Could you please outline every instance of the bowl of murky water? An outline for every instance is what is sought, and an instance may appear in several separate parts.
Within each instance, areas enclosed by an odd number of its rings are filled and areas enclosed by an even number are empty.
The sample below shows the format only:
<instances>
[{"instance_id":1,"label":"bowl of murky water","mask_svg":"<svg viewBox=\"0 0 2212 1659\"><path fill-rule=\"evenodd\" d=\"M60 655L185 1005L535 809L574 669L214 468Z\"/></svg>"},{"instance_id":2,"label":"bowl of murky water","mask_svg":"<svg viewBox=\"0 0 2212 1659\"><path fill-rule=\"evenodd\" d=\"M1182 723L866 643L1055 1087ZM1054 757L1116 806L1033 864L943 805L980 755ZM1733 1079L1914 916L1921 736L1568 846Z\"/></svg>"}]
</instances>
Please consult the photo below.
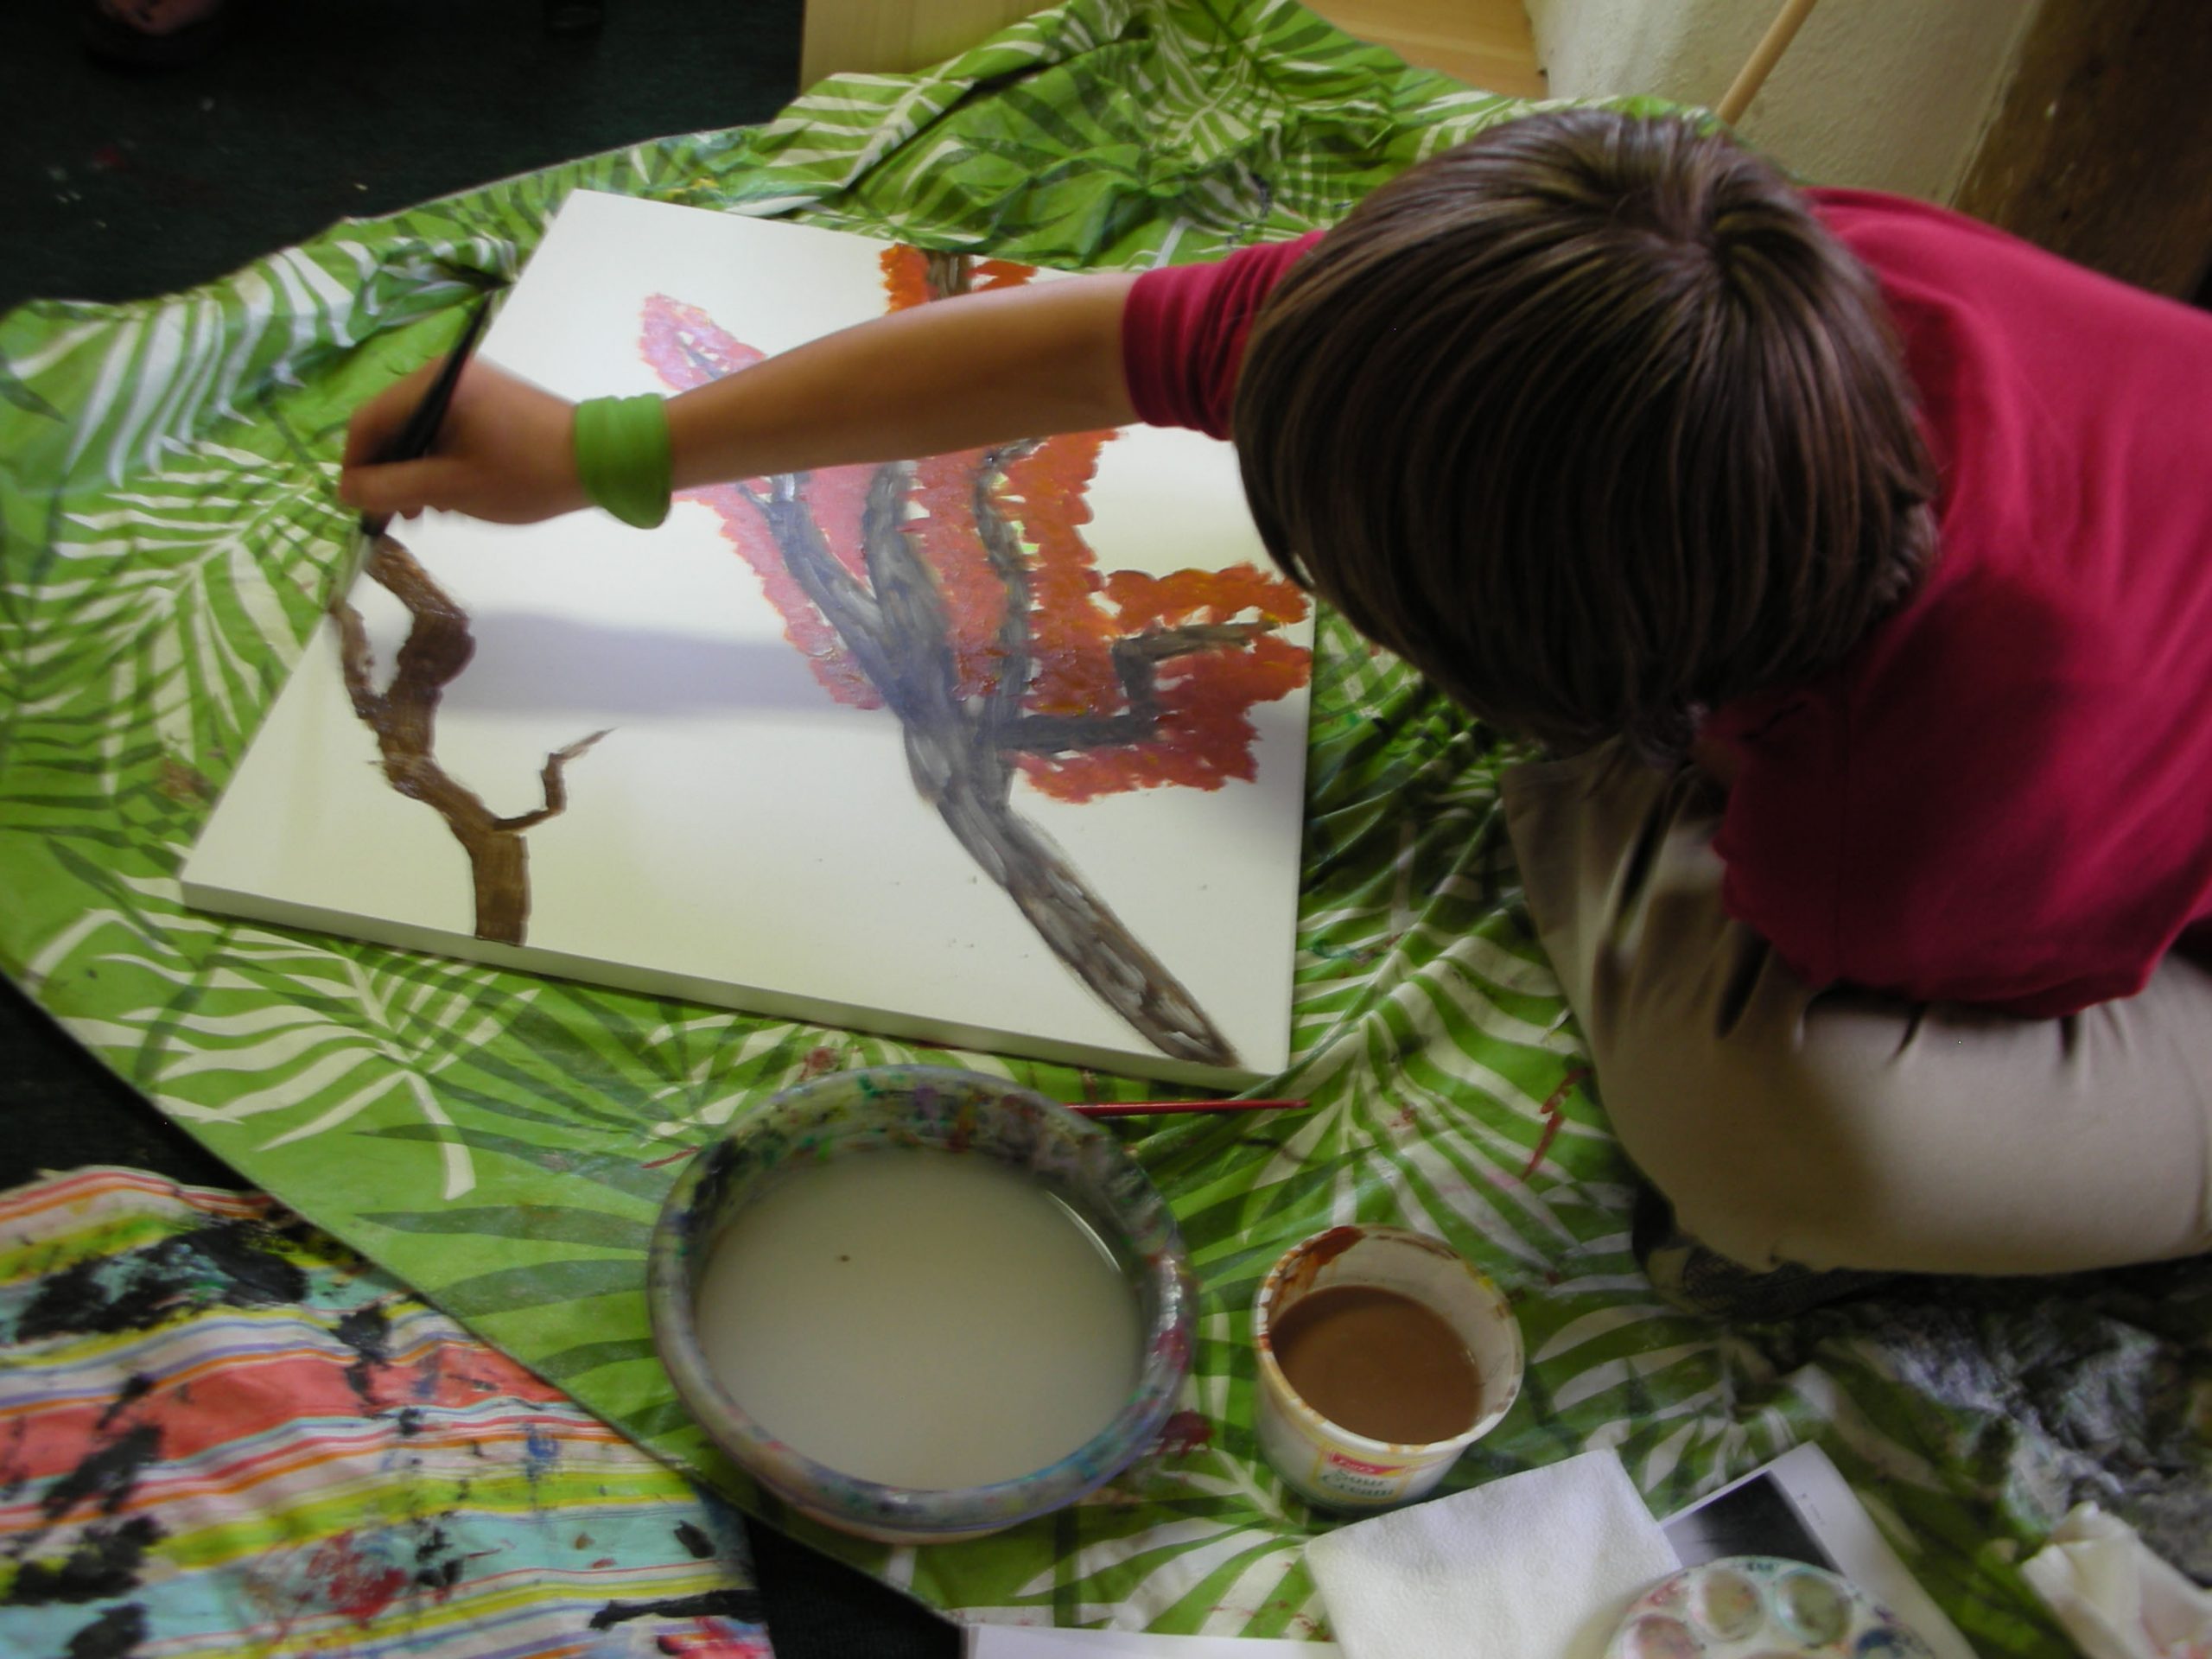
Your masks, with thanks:
<instances>
[{"instance_id":1,"label":"bowl of murky water","mask_svg":"<svg viewBox=\"0 0 2212 1659\"><path fill-rule=\"evenodd\" d=\"M650 1252L648 1295L658 1348L681 1399L700 1427L752 1477L804 1514L844 1531L892 1542L942 1541L993 1532L1073 1501L1118 1473L1155 1440L1190 1366L1195 1290L1173 1215L1141 1170L1108 1131L1039 1095L979 1074L927 1067L879 1067L830 1075L785 1092L693 1157L664 1205Z\"/></svg>"}]
</instances>

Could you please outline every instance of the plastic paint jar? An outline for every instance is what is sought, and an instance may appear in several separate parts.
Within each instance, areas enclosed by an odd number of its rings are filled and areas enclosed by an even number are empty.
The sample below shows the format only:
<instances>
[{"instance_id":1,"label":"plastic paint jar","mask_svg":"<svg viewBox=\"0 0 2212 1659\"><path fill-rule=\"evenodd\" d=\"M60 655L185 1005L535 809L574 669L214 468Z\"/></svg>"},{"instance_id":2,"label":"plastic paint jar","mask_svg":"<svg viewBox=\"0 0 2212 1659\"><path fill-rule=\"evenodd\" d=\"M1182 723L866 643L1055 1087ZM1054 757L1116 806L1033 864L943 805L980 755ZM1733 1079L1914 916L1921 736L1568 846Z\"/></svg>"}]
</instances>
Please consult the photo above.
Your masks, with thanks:
<instances>
[{"instance_id":1,"label":"plastic paint jar","mask_svg":"<svg viewBox=\"0 0 2212 1659\"><path fill-rule=\"evenodd\" d=\"M1315 1503L1335 1510L1362 1510L1389 1507L1422 1497L1436 1485L1465 1448L1495 1427L1518 1396L1523 1371L1522 1345L1516 1319L1496 1285L1449 1248L1420 1233L1392 1227L1351 1225L1331 1229L1296 1244L1276 1262L1263 1282L1254 1308L1254 1336L1261 1375L1256 1428L1262 1452L1288 1485ZM1375 1438L1332 1421L1295 1391L1275 1349L1287 1317L1305 1300L1330 1290L1392 1293L1441 1320L1473 1365L1472 1421L1440 1438L1407 1441Z\"/></svg>"}]
</instances>

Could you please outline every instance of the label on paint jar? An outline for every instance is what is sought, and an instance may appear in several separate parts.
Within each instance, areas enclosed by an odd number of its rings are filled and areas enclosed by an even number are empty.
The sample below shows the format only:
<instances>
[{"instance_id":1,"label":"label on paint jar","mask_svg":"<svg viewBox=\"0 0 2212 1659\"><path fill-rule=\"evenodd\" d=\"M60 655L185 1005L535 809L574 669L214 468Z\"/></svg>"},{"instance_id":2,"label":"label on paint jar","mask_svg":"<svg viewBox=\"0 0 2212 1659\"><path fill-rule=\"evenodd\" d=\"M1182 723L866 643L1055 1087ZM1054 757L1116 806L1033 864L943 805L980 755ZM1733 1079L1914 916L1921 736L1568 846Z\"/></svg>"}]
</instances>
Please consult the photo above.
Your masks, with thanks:
<instances>
[{"instance_id":1,"label":"label on paint jar","mask_svg":"<svg viewBox=\"0 0 2212 1659\"><path fill-rule=\"evenodd\" d=\"M1313 1475L1318 1483L1332 1491L1363 1499L1389 1499L1404 1491L1408 1473L1405 1466L1364 1462L1332 1452L1319 1459Z\"/></svg>"}]
</instances>

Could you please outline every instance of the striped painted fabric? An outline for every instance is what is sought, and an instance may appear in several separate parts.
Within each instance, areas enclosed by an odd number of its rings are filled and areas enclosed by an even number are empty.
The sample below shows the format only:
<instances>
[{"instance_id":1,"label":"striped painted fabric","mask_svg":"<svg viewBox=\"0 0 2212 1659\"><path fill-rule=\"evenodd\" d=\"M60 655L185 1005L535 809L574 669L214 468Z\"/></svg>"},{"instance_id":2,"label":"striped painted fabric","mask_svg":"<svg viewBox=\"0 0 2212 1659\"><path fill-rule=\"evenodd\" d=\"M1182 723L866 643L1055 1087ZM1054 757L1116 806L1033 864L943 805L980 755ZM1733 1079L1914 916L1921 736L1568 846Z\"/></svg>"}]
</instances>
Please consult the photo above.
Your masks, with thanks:
<instances>
[{"instance_id":1,"label":"striped painted fabric","mask_svg":"<svg viewBox=\"0 0 2212 1659\"><path fill-rule=\"evenodd\" d=\"M738 1517L343 1248L265 1199L184 1187L139 1172L92 1168L0 1195L0 1653L73 1658L344 1653L351 1659L512 1659L681 1654L697 1659L770 1659Z\"/></svg>"}]
</instances>

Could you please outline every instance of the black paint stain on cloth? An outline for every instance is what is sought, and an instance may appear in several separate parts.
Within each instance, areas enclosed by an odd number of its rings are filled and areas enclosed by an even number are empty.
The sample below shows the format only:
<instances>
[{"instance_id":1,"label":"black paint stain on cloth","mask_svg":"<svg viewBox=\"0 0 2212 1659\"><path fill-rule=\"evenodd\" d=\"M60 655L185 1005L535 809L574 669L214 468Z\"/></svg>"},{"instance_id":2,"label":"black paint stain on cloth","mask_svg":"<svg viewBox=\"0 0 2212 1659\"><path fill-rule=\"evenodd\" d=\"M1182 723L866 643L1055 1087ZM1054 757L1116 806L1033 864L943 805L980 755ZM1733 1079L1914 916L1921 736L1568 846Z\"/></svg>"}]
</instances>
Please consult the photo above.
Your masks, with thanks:
<instances>
[{"instance_id":1,"label":"black paint stain on cloth","mask_svg":"<svg viewBox=\"0 0 2212 1659\"><path fill-rule=\"evenodd\" d=\"M107 1610L97 1621L74 1634L66 1650L66 1659L128 1659L148 1633L145 1610L137 1603L126 1603Z\"/></svg>"},{"instance_id":2,"label":"black paint stain on cloth","mask_svg":"<svg viewBox=\"0 0 2212 1659\"><path fill-rule=\"evenodd\" d=\"M285 1241L278 1230L259 1221L235 1221L213 1224L184 1236L180 1239L227 1279L239 1301L260 1306L298 1301L305 1297L309 1285L304 1271L281 1254Z\"/></svg>"},{"instance_id":3,"label":"black paint stain on cloth","mask_svg":"<svg viewBox=\"0 0 2212 1659\"><path fill-rule=\"evenodd\" d=\"M715 1552L715 1544L700 1528L688 1521L678 1523L673 1530L677 1541L696 1560L709 1560Z\"/></svg>"},{"instance_id":4,"label":"black paint stain on cloth","mask_svg":"<svg viewBox=\"0 0 2212 1659\"><path fill-rule=\"evenodd\" d=\"M157 1425L139 1423L88 1452L73 1471L55 1480L41 1498L39 1508L44 1524L15 1548L18 1571L3 1600L13 1605L73 1605L120 1596L137 1587L139 1570L148 1550L164 1535L156 1521L142 1516L118 1522L113 1518L134 1491L141 1471L161 1456L162 1433ZM79 1507L90 1507L95 1516L80 1528L74 1544L60 1555L31 1558L49 1531Z\"/></svg>"},{"instance_id":5,"label":"black paint stain on cloth","mask_svg":"<svg viewBox=\"0 0 2212 1659\"><path fill-rule=\"evenodd\" d=\"M637 1618L656 1617L680 1619L720 1616L747 1623L760 1623L762 1618L762 1601L757 1591L731 1588L656 1601L627 1603L612 1600L591 1617L589 1628L600 1631Z\"/></svg>"},{"instance_id":6,"label":"black paint stain on cloth","mask_svg":"<svg viewBox=\"0 0 2212 1659\"><path fill-rule=\"evenodd\" d=\"M96 1431L104 1432L109 1428L116 1418L149 1394L155 1386L155 1379L144 1373L133 1373L128 1377L123 1389L103 1413L96 1424Z\"/></svg>"},{"instance_id":7,"label":"black paint stain on cloth","mask_svg":"<svg viewBox=\"0 0 2212 1659\"><path fill-rule=\"evenodd\" d=\"M444 1526L431 1524L417 1543L415 1551L415 1573L412 1580L416 1586L441 1595L453 1587L461 1577L467 1558L454 1552L451 1540Z\"/></svg>"},{"instance_id":8,"label":"black paint stain on cloth","mask_svg":"<svg viewBox=\"0 0 2212 1659\"><path fill-rule=\"evenodd\" d=\"M464 1560L458 1556L449 1556L429 1566L418 1568L414 1576L416 1586L442 1594L450 1590L459 1580L464 1570Z\"/></svg>"},{"instance_id":9,"label":"black paint stain on cloth","mask_svg":"<svg viewBox=\"0 0 2212 1659\"><path fill-rule=\"evenodd\" d=\"M140 1471L160 1457L162 1433L156 1425L140 1423L89 1454L69 1473L56 1480L40 1500L41 1511L48 1523L58 1522L80 1503L97 1497L100 1513L112 1516L134 1490Z\"/></svg>"},{"instance_id":10,"label":"black paint stain on cloth","mask_svg":"<svg viewBox=\"0 0 2212 1659\"><path fill-rule=\"evenodd\" d=\"M308 1290L305 1273L281 1254L282 1236L264 1222L231 1220L207 1225L117 1255L90 1257L47 1278L17 1323L15 1338L22 1342L59 1334L109 1334L149 1329L181 1314L221 1304L264 1306L300 1300Z\"/></svg>"},{"instance_id":11,"label":"black paint stain on cloth","mask_svg":"<svg viewBox=\"0 0 2212 1659\"><path fill-rule=\"evenodd\" d=\"M5 1453L0 1455L0 1503L11 1502L30 1478L23 1459L29 1437L29 1418L27 1414L16 1416Z\"/></svg>"},{"instance_id":12,"label":"black paint stain on cloth","mask_svg":"<svg viewBox=\"0 0 2212 1659\"><path fill-rule=\"evenodd\" d=\"M390 1347L391 1323L381 1300L357 1307L342 1316L333 1329L337 1339L355 1352L357 1358L345 1371L346 1381L366 1410L375 1408L372 1371L391 1363ZM412 1432L402 1425L402 1433Z\"/></svg>"},{"instance_id":13,"label":"black paint stain on cloth","mask_svg":"<svg viewBox=\"0 0 2212 1659\"><path fill-rule=\"evenodd\" d=\"M5 1602L10 1605L29 1606L60 1603L73 1605L121 1596L138 1586L138 1573L146 1553L164 1534L150 1517L135 1516L120 1522L96 1522L85 1526L74 1548L62 1559L22 1560Z\"/></svg>"}]
</instances>

